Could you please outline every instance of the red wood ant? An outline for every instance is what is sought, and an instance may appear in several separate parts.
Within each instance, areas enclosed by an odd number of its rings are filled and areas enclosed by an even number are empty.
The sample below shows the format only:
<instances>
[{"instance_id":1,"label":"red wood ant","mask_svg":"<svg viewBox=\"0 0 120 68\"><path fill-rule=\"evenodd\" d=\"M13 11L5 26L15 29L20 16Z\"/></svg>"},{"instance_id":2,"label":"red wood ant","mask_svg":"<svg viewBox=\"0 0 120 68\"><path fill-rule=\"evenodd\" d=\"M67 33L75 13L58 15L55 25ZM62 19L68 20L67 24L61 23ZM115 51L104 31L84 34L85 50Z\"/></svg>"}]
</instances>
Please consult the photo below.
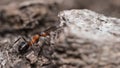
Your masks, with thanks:
<instances>
[{"instance_id":1,"label":"red wood ant","mask_svg":"<svg viewBox=\"0 0 120 68\"><path fill-rule=\"evenodd\" d=\"M50 31L52 31L58 29L58 27L54 26L52 27L51 27L48 29L38 34L34 35L30 41L25 40L25 38L21 37L14 42L16 43L18 41L22 38L24 41L19 44L18 45L18 49L19 53L25 53L28 49L28 48L38 42L40 37L43 37L50 36Z\"/></svg>"}]
</instances>

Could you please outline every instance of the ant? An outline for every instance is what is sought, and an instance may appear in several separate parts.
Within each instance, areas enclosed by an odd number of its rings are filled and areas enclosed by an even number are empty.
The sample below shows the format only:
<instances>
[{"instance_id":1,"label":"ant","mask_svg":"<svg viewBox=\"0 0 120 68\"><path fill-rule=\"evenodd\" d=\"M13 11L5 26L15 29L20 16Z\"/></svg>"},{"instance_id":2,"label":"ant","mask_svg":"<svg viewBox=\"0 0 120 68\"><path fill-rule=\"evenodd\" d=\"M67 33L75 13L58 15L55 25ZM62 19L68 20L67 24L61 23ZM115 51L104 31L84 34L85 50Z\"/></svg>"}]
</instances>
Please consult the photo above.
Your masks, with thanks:
<instances>
[{"instance_id":1,"label":"ant","mask_svg":"<svg viewBox=\"0 0 120 68\"><path fill-rule=\"evenodd\" d=\"M24 53L29 49L29 47L33 45L38 42L40 37L45 37L50 36L50 31L58 29L56 26L52 26L54 27L51 27L44 31L39 33L39 34L34 35L30 41L28 41L23 37L21 37L17 39L14 43L15 43L21 39L22 38L24 41L19 44L18 45L18 49L19 53L23 54Z\"/></svg>"}]
</instances>

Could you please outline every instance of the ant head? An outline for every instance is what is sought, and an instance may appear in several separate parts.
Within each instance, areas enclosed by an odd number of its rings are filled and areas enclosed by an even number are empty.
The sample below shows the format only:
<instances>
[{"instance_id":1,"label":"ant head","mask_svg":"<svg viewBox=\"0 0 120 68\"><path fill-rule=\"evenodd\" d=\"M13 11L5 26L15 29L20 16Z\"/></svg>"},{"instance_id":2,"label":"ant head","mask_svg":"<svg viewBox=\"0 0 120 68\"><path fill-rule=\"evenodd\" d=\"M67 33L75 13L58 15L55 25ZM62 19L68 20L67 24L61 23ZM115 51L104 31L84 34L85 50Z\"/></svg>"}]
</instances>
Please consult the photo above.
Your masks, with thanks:
<instances>
[{"instance_id":1,"label":"ant head","mask_svg":"<svg viewBox=\"0 0 120 68\"><path fill-rule=\"evenodd\" d=\"M25 53L28 49L29 48L29 44L26 42L21 42L18 46L18 50L21 54Z\"/></svg>"}]
</instances>

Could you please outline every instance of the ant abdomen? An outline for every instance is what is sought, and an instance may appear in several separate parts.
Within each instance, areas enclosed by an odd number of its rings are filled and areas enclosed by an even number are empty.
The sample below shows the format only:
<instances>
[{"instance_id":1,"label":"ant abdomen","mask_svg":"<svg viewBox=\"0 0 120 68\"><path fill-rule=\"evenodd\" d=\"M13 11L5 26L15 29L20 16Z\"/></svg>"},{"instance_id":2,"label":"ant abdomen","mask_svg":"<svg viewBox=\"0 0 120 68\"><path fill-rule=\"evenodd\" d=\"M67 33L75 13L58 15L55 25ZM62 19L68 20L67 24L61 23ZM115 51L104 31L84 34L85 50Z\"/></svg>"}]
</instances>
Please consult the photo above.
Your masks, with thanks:
<instances>
[{"instance_id":1,"label":"ant abdomen","mask_svg":"<svg viewBox=\"0 0 120 68\"><path fill-rule=\"evenodd\" d=\"M21 42L18 46L18 49L19 53L23 54L24 53L28 50L29 46L29 44L25 42Z\"/></svg>"}]
</instances>

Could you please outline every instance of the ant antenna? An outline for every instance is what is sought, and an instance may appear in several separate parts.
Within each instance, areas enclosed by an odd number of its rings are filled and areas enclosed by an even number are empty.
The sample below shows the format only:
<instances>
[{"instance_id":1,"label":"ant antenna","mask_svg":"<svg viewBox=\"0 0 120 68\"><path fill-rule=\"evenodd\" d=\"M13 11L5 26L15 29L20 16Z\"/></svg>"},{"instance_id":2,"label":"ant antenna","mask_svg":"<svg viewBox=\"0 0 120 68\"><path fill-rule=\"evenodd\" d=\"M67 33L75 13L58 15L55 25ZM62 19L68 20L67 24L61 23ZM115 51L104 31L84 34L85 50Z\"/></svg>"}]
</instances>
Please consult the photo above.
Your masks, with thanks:
<instances>
[{"instance_id":1,"label":"ant antenna","mask_svg":"<svg viewBox=\"0 0 120 68\"><path fill-rule=\"evenodd\" d=\"M29 42L22 36L21 38L26 42Z\"/></svg>"},{"instance_id":2,"label":"ant antenna","mask_svg":"<svg viewBox=\"0 0 120 68\"><path fill-rule=\"evenodd\" d=\"M20 36L14 43L13 45L17 43L20 39L22 39L26 42L29 42L22 36Z\"/></svg>"}]
</instances>

